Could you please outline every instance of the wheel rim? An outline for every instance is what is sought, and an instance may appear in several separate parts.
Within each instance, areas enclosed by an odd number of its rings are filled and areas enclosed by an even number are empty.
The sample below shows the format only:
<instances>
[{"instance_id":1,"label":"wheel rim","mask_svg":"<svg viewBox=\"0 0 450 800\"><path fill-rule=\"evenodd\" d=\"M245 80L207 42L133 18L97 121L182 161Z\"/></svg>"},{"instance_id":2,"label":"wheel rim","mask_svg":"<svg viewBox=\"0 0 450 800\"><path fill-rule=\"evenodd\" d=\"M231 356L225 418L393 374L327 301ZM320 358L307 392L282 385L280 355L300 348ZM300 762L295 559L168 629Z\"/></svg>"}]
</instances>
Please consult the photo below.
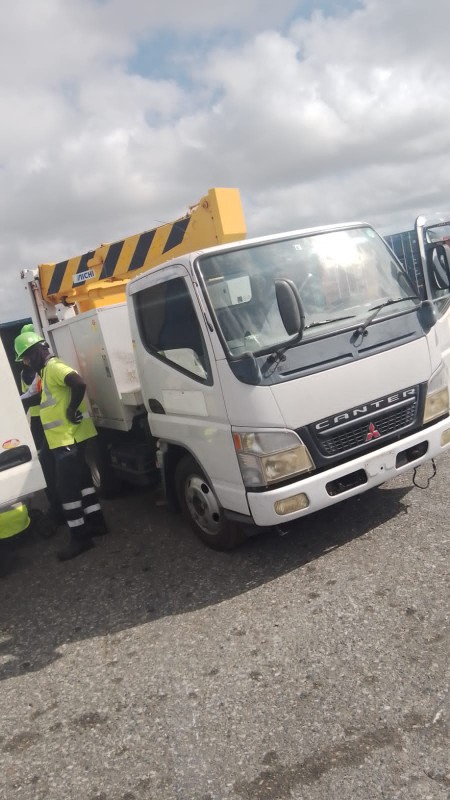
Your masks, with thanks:
<instances>
[{"instance_id":1,"label":"wheel rim","mask_svg":"<svg viewBox=\"0 0 450 800\"><path fill-rule=\"evenodd\" d=\"M94 487L99 490L101 486L101 476L99 466L94 454L89 452L88 451L86 458L91 474Z\"/></svg>"},{"instance_id":2,"label":"wheel rim","mask_svg":"<svg viewBox=\"0 0 450 800\"><path fill-rule=\"evenodd\" d=\"M94 462L94 463L90 465L91 474L93 483L95 488L98 490L101 488L101 478L99 469L97 463Z\"/></svg>"},{"instance_id":3,"label":"wheel rim","mask_svg":"<svg viewBox=\"0 0 450 800\"><path fill-rule=\"evenodd\" d=\"M203 532L211 536L217 536L220 531L220 525L221 519L220 508L212 490L203 477L192 475L186 480L185 489L185 496L188 509L191 516L194 521Z\"/></svg>"}]
</instances>

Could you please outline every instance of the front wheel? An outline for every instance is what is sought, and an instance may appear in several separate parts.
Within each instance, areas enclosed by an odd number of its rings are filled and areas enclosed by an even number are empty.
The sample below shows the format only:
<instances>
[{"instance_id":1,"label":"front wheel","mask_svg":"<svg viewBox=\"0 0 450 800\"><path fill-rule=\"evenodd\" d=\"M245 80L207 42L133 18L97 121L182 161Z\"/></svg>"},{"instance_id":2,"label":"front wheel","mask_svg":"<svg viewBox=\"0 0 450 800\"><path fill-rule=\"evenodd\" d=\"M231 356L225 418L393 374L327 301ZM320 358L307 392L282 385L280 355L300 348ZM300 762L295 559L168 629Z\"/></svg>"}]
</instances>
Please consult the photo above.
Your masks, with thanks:
<instances>
[{"instance_id":1,"label":"front wheel","mask_svg":"<svg viewBox=\"0 0 450 800\"><path fill-rule=\"evenodd\" d=\"M244 536L236 524L226 519L222 508L209 482L195 460L190 456L185 456L178 463L175 474L175 480L178 499L184 516L190 524L199 539L212 548L218 550L231 550L243 541Z\"/></svg>"}]
</instances>

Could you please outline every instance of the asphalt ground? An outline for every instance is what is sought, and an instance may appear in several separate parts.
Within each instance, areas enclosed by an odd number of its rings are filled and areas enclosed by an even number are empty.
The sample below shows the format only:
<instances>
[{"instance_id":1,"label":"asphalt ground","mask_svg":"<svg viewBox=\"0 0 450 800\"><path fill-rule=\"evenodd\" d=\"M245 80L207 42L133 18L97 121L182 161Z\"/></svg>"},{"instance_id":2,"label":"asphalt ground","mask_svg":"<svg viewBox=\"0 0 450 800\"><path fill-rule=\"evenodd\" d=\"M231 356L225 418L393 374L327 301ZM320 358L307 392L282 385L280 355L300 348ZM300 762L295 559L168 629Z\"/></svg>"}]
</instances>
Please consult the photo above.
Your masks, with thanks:
<instances>
[{"instance_id":1,"label":"asphalt ground","mask_svg":"<svg viewBox=\"0 0 450 800\"><path fill-rule=\"evenodd\" d=\"M196 539L181 518L156 505L148 492L134 492L103 504L112 531L93 550L68 563L57 563L54 553L64 540L64 531L48 541L31 536L22 544L16 572L0 581L0 798L7 800L306 800L448 800L450 792L448 675L449 669L449 456L437 461L438 472L427 491L413 488L411 472L373 491L302 520L288 536L261 535L228 555L209 550ZM420 480L425 484L431 468L421 468Z\"/></svg>"}]
</instances>

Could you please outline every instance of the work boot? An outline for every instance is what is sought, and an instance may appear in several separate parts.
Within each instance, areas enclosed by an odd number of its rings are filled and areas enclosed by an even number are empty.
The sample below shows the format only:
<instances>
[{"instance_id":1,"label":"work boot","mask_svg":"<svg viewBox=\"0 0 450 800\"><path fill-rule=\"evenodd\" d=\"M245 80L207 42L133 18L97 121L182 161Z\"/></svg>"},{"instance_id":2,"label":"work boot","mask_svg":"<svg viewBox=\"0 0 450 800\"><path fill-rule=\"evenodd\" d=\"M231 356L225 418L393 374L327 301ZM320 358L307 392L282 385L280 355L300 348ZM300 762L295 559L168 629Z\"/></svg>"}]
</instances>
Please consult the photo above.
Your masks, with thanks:
<instances>
[{"instance_id":1,"label":"work boot","mask_svg":"<svg viewBox=\"0 0 450 800\"><path fill-rule=\"evenodd\" d=\"M89 522L88 520L86 524L89 532L89 536L94 537L101 537L109 534L109 528L104 520L97 522Z\"/></svg>"},{"instance_id":2,"label":"work boot","mask_svg":"<svg viewBox=\"0 0 450 800\"><path fill-rule=\"evenodd\" d=\"M63 561L70 560L80 555L84 552L94 547L95 545L90 535L84 535L86 536L73 537L72 536L67 546L57 553L58 560Z\"/></svg>"}]
</instances>

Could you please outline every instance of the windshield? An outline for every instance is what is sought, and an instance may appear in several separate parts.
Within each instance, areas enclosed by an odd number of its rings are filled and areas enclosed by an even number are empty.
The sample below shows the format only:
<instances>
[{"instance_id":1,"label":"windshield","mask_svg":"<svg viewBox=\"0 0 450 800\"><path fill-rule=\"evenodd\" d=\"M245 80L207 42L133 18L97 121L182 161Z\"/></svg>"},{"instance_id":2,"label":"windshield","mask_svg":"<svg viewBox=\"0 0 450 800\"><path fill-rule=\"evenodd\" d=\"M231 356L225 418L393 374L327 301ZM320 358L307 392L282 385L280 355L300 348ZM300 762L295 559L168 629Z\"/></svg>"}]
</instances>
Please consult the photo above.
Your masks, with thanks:
<instances>
[{"instance_id":1,"label":"windshield","mask_svg":"<svg viewBox=\"0 0 450 800\"><path fill-rule=\"evenodd\" d=\"M366 318L370 309L392 298L396 300L395 306L387 305L377 315L377 319L413 308L419 302L410 298L415 291L383 241L371 227L358 227L348 229L294 237L251 245L234 250L199 257L198 263L208 297L229 350L234 355L278 345L288 339L278 308L275 291L275 279L290 278L297 286L305 311L305 325L304 340L359 323Z\"/></svg>"}]
</instances>

